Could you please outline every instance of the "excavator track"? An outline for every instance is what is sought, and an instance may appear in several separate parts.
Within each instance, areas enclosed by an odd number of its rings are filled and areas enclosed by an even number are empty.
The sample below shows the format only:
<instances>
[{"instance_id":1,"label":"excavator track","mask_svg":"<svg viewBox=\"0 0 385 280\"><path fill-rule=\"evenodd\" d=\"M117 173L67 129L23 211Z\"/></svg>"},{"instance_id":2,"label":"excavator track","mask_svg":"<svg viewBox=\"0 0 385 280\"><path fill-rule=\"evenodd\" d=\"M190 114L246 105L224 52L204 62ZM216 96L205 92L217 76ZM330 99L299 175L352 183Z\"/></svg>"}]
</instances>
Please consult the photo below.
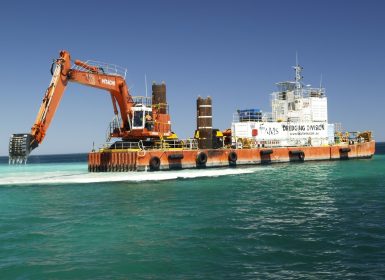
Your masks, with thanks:
<instances>
[{"instance_id":1,"label":"excavator track","mask_svg":"<svg viewBox=\"0 0 385 280\"><path fill-rule=\"evenodd\" d=\"M12 134L10 138L9 145L9 164L25 164L32 149L33 149L31 146L31 142L33 138L34 137L30 134L24 133L26 134Z\"/></svg>"}]
</instances>

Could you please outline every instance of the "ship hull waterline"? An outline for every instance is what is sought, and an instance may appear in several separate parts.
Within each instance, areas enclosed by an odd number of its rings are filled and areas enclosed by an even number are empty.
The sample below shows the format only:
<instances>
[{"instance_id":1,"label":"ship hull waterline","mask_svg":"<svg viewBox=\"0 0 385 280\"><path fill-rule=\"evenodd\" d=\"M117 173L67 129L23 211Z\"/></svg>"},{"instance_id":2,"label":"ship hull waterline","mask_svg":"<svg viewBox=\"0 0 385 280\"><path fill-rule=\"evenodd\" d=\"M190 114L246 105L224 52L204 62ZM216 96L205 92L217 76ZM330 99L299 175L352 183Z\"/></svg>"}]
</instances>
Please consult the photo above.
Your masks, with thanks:
<instances>
[{"instance_id":1,"label":"ship hull waterline","mask_svg":"<svg viewBox=\"0 0 385 280\"><path fill-rule=\"evenodd\" d=\"M369 141L371 142L357 143L351 145L315 146L290 147L256 148L244 149L199 149L195 150L183 149L179 150L175 149L132 151L126 150L112 150L92 152L88 154L88 168L90 172L113 172L146 171L171 170L198 168L221 167L267 164L274 163L297 162L328 160L338 160L351 159L370 158L374 155L375 149L375 141Z\"/></svg>"}]
</instances>

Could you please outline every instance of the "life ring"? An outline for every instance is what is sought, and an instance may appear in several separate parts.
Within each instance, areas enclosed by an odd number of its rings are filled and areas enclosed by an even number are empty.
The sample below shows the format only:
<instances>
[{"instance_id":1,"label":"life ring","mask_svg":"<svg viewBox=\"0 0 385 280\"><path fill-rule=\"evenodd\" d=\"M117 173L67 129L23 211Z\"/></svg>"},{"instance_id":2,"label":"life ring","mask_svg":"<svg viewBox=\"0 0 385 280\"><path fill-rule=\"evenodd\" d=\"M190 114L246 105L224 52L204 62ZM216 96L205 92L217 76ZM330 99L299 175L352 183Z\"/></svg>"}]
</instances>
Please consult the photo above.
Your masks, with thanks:
<instances>
[{"instance_id":1,"label":"life ring","mask_svg":"<svg viewBox=\"0 0 385 280\"><path fill-rule=\"evenodd\" d=\"M150 170L155 171L159 170L160 166L160 158L156 156L155 156L151 157L151 158L149 162Z\"/></svg>"},{"instance_id":2,"label":"life ring","mask_svg":"<svg viewBox=\"0 0 385 280\"><path fill-rule=\"evenodd\" d=\"M198 154L196 160L196 161L198 165L202 165L206 164L208 158L206 153L202 152Z\"/></svg>"},{"instance_id":3,"label":"life ring","mask_svg":"<svg viewBox=\"0 0 385 280\"><path fill-rule=\"evenodd\" d=\"M229 162L234 163L236 162L238 157L237 158L237 153L233 151L229 153L228 158Z\"/></svg>"}]
</instances>

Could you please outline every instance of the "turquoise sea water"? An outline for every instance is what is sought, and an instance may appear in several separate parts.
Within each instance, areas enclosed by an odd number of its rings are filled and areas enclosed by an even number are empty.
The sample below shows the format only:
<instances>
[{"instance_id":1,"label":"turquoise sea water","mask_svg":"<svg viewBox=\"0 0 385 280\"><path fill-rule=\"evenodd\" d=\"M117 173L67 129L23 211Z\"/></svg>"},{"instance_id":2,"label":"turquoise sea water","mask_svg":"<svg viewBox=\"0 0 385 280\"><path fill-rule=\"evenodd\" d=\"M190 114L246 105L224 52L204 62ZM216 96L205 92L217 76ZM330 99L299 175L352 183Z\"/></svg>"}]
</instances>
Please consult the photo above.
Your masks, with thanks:
<instances>
[{"instance_id":1,"label":"turquoise sea water","mask_svg":"<svg viewBox=\"0 0 385 280\"><path fill-rule=\"evenodd\" d=\"M230 169L187 170L168 172L101 174L88 173L84 155L51 156L33 157L27 166L8 166L5 158L0 159L0 279L277 279L377 279L385 277L385 155L380 151L372 159L273 165Z\"/></svg>"}]
</instances>

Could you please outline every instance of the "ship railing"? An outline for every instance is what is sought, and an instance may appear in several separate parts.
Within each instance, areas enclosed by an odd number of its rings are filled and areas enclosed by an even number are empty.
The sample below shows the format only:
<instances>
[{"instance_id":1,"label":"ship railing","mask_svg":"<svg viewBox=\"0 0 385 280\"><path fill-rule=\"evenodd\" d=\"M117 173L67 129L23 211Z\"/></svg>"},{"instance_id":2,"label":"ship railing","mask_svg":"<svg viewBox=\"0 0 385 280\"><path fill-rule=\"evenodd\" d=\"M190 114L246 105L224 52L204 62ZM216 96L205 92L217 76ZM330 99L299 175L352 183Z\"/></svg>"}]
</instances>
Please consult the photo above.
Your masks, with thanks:
<instances>
[{"instance_id":1,"label":"ship railing","mask_svg":"<svg viewBox=\"0 0 385 280\"><path fill-rule=\"evenodd\" d=\"M119 142L119 141L112 144L106 143L105 143L103 147L105 149L124 150L144 150L145 148L141 142L142 141L137 142L139 141L127 142L129 141Z\"/></svg>"},{"instance_id":2,"label":"ship railing","mask_svg":"<svg viewBox=\"0 0 385 280\"><path fill-rule=\"evenodd\" d=\"M133 96L132 98L134 103L136 104L140 104L145 106L147 107L151 107L152 105L152 97L142 96Z\"/></svg>"},{"instance_id":3,"label":"ship railing","mask_svg":"<svg viewBox=\"0 0 385 280\"><path fill-rule=\"evenodd\" d=\"M236 137L232 137L232 144L233 148L238 149L246 149L274 147L281 147L283 143L282 142L281 140L277 139L271 139L267 140L261 139L256 139L251 137L243 138Z\"/></svg>"},{"instance_id":4,"label":"ship railing","mask_svg":"<svg viewBox=\"0 0 385 280\"><path fill-rule=\"evenodd\" d=\"M187 138L189 139L181 140L183 143L183 145L185 149L194 150L198 149L198 140L194 138Z\"/></svg>"},{"instance_id":5,"label":"ship railing","mask_svg":"<svg viewBox=\"0 0 385 280\"><path fill-rule=\"evenodd\" d=\"M109 75L120 76L124 78L126 78L127 70L126 68L113 64L106 63L98 61L88 60L84 63L90 66L97 67L100 71L100 73ZM88 72L91 70L78 65L74 65L72 69Z\"/></svg>"},{"instance_id":6,"label":"ship railing","mask_svg":"<svg viewBox=\"0 0 385 280\"><path fill-rule=\"evenodd\" d=\"M368 131L360 132L356 131L352 132L348 132L336 131L334 137L334 142L337 144L344 144L349 145L358 143L369 142L372 140L372 131Z\"/></svg>"},{"instance_id":7,"label":"ship railing","mask_svg":"<svg viewBox=\"0 0 385 280\"><path fill-rule=\"evenodd\" d=\"M282 141L278 139L270 139L268 140L262 140L257 142L257 146L260 147L278 147L282 146Z\"/></svg>"},{"instance_id":8,"label":"ship railing","mask_svg":"<svg viewBox=\"0 0 385 280\"><path fill-rule=\"evenodd\" d=\"M334 123L334 131L335 133L340 132L342 132L344 130L342 124L343 123Z\"/></svg>"},{"instance_id":9,"label":"ship railing","mask_svg":"<svg viewBox=\"0 0 385 280\"><path fill-rule=\"evenodd\" d=\"M326 97L326 93L325 88L314 88L305 86L298 90L292 89L294 90L286 90L273 92L271 95L271 100L286 100L287 98L287 92L294 92L294 96L297 98L317 97L321 98Z\"/></svg>"},{"instance_id":10,"label":"ship railing","mask_svg":"<svg viewBox=\"0 0 385 280\"><path fill-rule=\"evenodd\" d=\"M303 97L318 97L323 98L321 97L326 97L325 90L325 88L318 88L304 87L302 93L303 91Z\"/></svg>"},{"instance_id":11,"label":"ship railing","mask_svg":"<svg viewBox=\"0 0 385 280\"><path fill-rule=\"evenodd\" d=\"M108 143L109 143L111 139L111 135L120 131L121 127L120 125L122 121L121 120L120 116L114 116L112 120L109 124L106 131L106 138L105 142Z\"/></svg>"},{"instance_id":12,"label":"ship railing","mask_svg":"<svg viewBox=\"0 0 385 280\"><path fill-rule=\"evenodd\" d=\"M270 113L263 113L262 116L262 122L273 122L273 115L270 111Z\"/></svg>"},{"instance_id":13,"label":"ship railing","mask_svg":"<svg viewBox=\"0 0 385 280\"><path fill-rule=\"evenodd\" d=\"M255 116L240 116L239 113L233 113L233 122L271 122L273 121L273 117L272 113L268 113L262 112L261 115Z\"/></svg>"},{"instance_id":14,"label":"ship railing","mask_svg":"<svg viewBox=\"0 0 385 280\"><path fill-rule=\"evenodd\" d=\"M261 122L262 120L262 115L258 116L244 115L246 116L240 116L239 113L233 113L233 122Z\"/></svg>"},{"instance_id":15,"label":"ship railing","mask_svg":"<svg viewBox=\"0 0 385 280\"><path fill-rule=\"evenodd\" d=\"M191 150L198 149L198 143L197 139L193 139L189 138L191 139L163 139L159 141L156 142L154 146L155 149L166 149L185 150Z\"/></svg>"}]
</instances>

